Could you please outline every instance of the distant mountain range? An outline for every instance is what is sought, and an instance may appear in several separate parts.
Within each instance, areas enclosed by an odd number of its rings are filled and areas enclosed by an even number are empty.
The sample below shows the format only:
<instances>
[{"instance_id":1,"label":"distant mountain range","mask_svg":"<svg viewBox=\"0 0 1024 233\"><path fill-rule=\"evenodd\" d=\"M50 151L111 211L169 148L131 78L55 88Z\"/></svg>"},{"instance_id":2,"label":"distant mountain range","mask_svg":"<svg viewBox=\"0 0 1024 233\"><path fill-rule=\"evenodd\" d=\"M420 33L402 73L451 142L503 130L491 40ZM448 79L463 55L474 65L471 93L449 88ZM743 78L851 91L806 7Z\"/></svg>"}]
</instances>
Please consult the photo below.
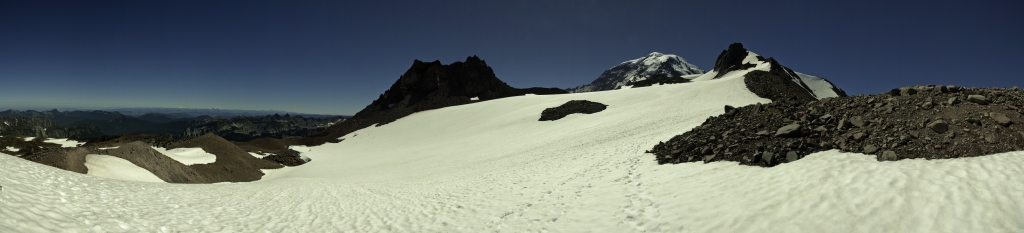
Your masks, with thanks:
<instances>
[{"instance_id":1,"label":"distant mountain range","mask_svg":"<svg viewBox=\"0 0 1024 233\"><path fill-rule=\"evenodd\" d=\"M26 111L9 110L0 112L0 135L16 135L40 137L77 138L90 138L131 134L169 134L179 138L189 138L208 133L212 133L234 141L246 141L261 137L272 137L279 138L295 136L306 136L346 119L340 116L322 117L309 117L287 114L283 115L245 116L240 115L229 118L217 118L206 115L194 116L187 113L148 113L137 116L126 115L119 112L99 111L60 111L56 110L40 111L30 110Z\"/></svg>"}]
</instances>

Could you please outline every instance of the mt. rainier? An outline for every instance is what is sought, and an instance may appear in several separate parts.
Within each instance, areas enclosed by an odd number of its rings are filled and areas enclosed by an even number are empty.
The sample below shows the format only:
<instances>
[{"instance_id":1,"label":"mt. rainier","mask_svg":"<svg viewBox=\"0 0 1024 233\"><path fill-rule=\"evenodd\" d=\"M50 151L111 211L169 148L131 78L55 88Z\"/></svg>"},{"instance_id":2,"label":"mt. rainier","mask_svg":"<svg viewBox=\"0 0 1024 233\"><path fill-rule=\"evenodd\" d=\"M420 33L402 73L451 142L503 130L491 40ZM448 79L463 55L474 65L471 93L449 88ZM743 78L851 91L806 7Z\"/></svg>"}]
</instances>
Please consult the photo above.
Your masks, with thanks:
<instances>
[{"instance_id":1,"label":"mt. rainier","mask_svg":"<svg viewBox=\"0 0 1024 233\"><path fill-rule=\"evenodd\" d=\"M568 92L575 93L611 90L618 89L623 86L629 86L636 82L644 80L657 75L664 75L670 77L678 77L704 74L703 70L694 65L689 63L684 59L676 55L653 52L646 56L632 60L626 61L607 70L603 73L594 81L590 84L567 89Z\"/></svg>"}]
</instances>

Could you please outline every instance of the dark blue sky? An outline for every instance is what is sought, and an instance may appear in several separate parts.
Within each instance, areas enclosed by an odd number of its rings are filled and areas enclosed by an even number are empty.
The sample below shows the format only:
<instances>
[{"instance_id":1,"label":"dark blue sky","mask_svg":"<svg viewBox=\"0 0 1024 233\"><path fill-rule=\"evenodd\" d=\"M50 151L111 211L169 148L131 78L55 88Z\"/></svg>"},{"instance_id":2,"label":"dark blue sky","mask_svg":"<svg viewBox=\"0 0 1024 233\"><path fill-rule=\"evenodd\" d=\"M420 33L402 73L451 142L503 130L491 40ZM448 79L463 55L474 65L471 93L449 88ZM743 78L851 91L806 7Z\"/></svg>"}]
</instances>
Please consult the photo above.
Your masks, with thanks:
<instances>
[{"instance_id":1,"label":"dark blue sky","mask_svg":"<svg viewBox=\"0 0 1024 233\"><path fill-rule=\"evenodd\" d=\"M626 60L641 57L653 51L675 54L708 71L719 53L731 43L740 41L749 49L800 72L825 77L851 94L880 93L896 87L920 84L947 84L982 87L1023 85L1024 76L1017 68L1024 64L1024 0L995 1L805 1L510 1L15 1L0 1L0 105L33 105L45 107L175 107L279 110L332 114L353 114L371 102L411 66L413 59L451 63L475 54L486 60L500 78L515 87L571 87L591 82L606 69Z\"/></svg>"}]
</instances>

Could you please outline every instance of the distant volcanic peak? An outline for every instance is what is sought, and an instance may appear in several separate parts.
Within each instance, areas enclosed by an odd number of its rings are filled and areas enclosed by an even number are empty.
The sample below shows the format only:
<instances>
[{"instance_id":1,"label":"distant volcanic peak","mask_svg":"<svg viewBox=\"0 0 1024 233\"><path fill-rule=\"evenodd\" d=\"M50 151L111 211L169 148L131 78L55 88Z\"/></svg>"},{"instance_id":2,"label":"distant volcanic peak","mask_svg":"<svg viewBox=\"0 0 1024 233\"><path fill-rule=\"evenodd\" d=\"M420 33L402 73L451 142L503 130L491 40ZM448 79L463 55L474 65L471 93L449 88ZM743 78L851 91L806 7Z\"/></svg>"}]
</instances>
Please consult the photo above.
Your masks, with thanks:
<instances>
[{"instance_id":1,"label":"distant volcanic peak","mask_svg":"<svg viewBox=\"0 0 1024 233\"><path fill-rule=\"evenodd\" d=\"M645 56L636 59L628 60L608 69L599 76L596 80L589 84L567 89L567 91L576 93L619 89L620 88L656 76L666 76L675 78L688 75L699 74L703 74L705 71L694 65L689 63L684 59L676 55L657 52L652 52Z\"/></svg>"}]
</instances>

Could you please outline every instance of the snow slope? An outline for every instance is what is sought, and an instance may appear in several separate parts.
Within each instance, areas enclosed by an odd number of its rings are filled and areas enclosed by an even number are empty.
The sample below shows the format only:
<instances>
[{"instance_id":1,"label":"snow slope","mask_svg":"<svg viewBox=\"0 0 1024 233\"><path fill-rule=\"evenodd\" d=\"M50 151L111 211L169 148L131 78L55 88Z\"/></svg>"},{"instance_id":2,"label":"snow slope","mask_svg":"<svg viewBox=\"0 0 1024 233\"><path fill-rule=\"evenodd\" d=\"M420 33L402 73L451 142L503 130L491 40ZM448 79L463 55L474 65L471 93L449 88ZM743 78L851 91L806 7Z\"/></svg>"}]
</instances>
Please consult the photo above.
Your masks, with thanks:
<instances>
[{"instance_id":1,"label":"snow slope","mask_svg":"<svg viewBox=\"0 0 1024 233\"><path fill-rule=\"evenodd\" d=\"M149 171L136 165L125 159L107 155L87 154L85 164L88 170L87 174L90 175L112 179L139 181L164 183L164 181Z\"/></svg>"},{"instance_id":2,"label":"snow slope","mask_svg":"<svg viewBox=\"0 0 1024 233\"><path fill-rule=\"evenodd\" d=\"M61 147L77 147L82 145L86 143L67 139L63 139L48 139L43 142L50 143L61 145Z\"/></svg>"},{"instance_id":3,"label":"snow slope","mask_svg":"<svg viewBox=\"0 0 1024 233\"><path fill-rule=\"evenodd\" d=\"M822 78L797 72L795 72L799 77L803 83L804 83L809 87L812 92L814 96L820 99L840 96L832 89L833 85L824 79Z\"/></svg>"},{"instance_id":4,"label":"snow slope","mask_svg":"<svg viewBox=\"0 0 1024 233\"><path fill-rule=\"evenodd\" d=\"M216 155L207 152L201 148L177 148L169 150L161 147L152 147L157 151L185 165L204 164L214 163L216 160Z\"/></svg>"},{"instance_id":5,"label":"snow slope","mask_svg":"<svg viewBox=\"0 0 1024 233\"><path fill-rule=\"evenodd\" d=\"M535 231L572 232L1018 232L1024 229L1024 151L956 160L877 162L873 156L827 151L771 168L742 166L729 162L657 165L653 156L644 151L703 122L709 116L723 113L723 105L739 106L766 101L747 91L740 75L729 74L722 78L699 82L590 93L512 97L416 113L383 126L366 128L345 136L341 143L292 148L313 159L308 164L269 171L259 182L194 185L147 183L105 179L68 172L5 155L0 156L0 232L53 231L173 232L178 231L233 232L362 232L385 231L418 232L512 232ZM538 122L540 111L578 98L608 104L607 110L593 114L573 114L556 121Z\"/></svg>"}]
</instances>

